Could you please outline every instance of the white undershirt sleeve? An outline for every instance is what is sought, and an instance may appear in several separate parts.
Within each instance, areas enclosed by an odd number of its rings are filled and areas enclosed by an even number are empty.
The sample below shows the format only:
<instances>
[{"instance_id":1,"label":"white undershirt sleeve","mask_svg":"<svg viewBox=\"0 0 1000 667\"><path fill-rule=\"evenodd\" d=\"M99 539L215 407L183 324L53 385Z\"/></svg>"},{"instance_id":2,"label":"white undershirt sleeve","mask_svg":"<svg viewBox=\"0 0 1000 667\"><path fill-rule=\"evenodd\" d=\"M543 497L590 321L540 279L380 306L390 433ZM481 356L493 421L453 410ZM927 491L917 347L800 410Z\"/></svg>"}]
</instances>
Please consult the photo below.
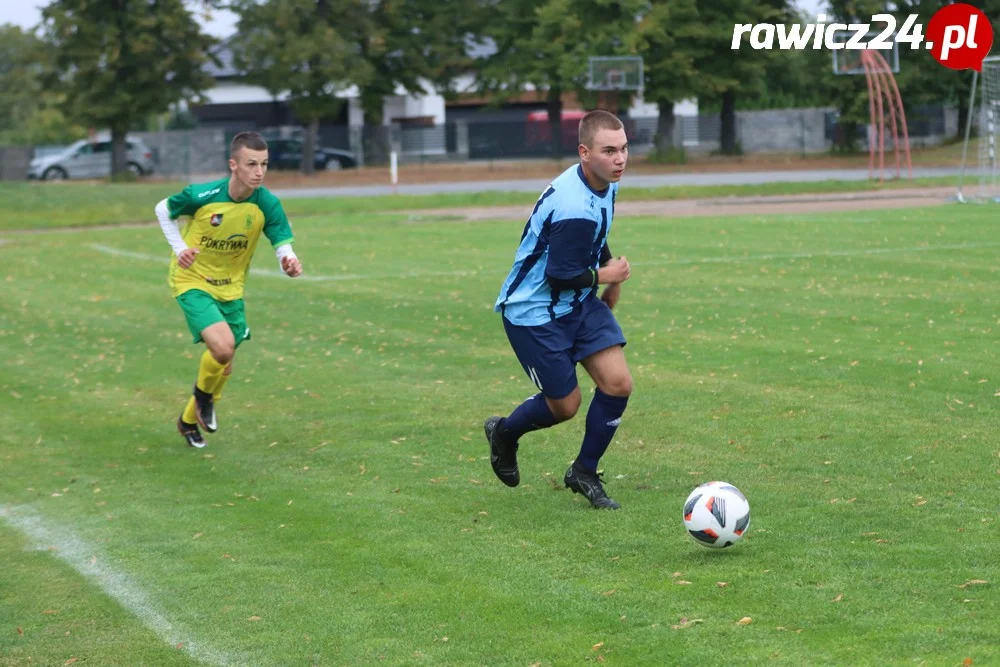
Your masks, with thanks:
<instances>
[{"instance_id":1,"label":"white undershirt sleeve","mask_svg":"<svg viewBox=\"0 0 1000 667\"><path fill-rule=\"evenodd\" d=\"M284 257L289 257L297 259L297 257L293 251L291 243L286 243L275 248L275 253L281 269L284 273L284 269L282 265L282 261Z\"/></svg>"},{"instance_id":2,"label":"white undershirt sleeve","mask_svg":"<svg viewBox=\"0 0 1000 667\"><path fill-rule=\"evenodd\" d=\"M157 204L154 210L164 235L175 253L177 255L189 248L181 236L176 222L170 218L169 210L166 198Z\"/></svg>"}]
</instances>

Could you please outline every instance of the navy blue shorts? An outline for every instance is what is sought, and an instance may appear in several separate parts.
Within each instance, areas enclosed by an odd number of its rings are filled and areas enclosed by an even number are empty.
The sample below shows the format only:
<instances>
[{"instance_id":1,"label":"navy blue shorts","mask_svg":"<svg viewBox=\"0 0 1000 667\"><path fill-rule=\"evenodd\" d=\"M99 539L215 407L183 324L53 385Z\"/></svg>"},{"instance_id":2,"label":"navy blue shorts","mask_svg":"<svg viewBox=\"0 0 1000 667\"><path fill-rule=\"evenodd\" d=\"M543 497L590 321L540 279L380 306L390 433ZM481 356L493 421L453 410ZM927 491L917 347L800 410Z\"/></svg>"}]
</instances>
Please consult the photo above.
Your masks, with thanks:
<instances>
[{"instance_id":1,"label":"navy blue shorts","mask_svg":"<svg viewBox=\"0 0 1000 667\"><path fill-rule=\"evenodd\" d=\"M577 387L576 364L595 353L613 346L626 344L625 337L610 308L597 297L590 295L572 311L546 324L535 326L520 326L512 324L504 316L503 323L508 339L518 359L528 376L545 397L560 400L568 395Z\"/></svg>"}]
</instances>

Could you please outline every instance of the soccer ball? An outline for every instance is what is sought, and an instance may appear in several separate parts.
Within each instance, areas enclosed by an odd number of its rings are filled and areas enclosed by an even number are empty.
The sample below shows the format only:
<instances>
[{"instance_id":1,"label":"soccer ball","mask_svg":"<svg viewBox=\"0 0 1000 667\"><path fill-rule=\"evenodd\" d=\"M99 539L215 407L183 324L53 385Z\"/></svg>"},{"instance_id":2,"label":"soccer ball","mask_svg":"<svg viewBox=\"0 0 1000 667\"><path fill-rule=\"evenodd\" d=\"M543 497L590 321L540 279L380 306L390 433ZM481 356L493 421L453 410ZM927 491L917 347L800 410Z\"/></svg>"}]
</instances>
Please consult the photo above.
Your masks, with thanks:
<instances>
[{"instance_id":1,"label":"soccer ball","mask_svg":"<svg viewBox=\"0 0 1000 667\"><path fill-rule=\"evenodd\" d=\"M683 513L684 524L690 534L698 543L710 548L721 548L728 547L741 540L749 526L750 520L750 507L747 499L741 491L731 484L719 481L712 481L696 487L690 494L684 504Z\"/></svg>"}]
</instances>

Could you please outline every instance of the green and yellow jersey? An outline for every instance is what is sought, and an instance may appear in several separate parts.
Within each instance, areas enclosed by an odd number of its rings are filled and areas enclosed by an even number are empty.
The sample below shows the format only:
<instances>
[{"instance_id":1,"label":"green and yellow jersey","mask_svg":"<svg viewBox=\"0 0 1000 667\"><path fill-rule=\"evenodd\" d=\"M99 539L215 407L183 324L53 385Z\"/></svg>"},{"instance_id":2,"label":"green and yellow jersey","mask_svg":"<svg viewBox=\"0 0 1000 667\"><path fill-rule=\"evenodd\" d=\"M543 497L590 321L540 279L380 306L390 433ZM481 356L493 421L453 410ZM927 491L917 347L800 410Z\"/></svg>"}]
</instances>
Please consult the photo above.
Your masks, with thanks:
<instances>
[{"instance_id":1,"label":"green and yellow jersey","mask_svg":"<svg viewBox=\"0 0 1000 667\"><path fill-rule=\"evenodd\" d=\"M291 228L278 198L265 188L259 187L245 200L236 203L228 196L229 177L209 183L191 185L166 200L171 220L188 215L190 219L180 232L186 245L200 251L191 267L187 269L179 267L176 255L172 257L169 272L169 282L174 298L192 289L202 290L220 301L231 301L243 298L245 280L257 243L262 232L275 248L294 241Z\"/></svg>"}]
</instances>

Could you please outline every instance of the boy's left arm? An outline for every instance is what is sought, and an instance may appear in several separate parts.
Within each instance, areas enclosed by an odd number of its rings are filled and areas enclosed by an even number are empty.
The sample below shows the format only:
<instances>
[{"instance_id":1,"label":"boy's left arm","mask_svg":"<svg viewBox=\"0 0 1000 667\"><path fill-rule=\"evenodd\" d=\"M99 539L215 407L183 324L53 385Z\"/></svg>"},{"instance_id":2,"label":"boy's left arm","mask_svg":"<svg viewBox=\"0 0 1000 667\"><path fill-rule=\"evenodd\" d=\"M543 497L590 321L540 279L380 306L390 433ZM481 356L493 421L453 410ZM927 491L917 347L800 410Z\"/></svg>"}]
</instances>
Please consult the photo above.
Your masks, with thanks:
<instances>
[{"instance_id":1,"label":"boy's left arm","mask_svg":"<svg viewBox=\"0 0 1000 667\"><path fill-rule=\"evenodd\" d=\"M600 298L612 310L619 300L621 291L621 283L613 283L606 286L602 292ZM604 243L599 260L599 266L605 266L611 260L613 256L606 242Z\"/></svg>"},{"instance_id":2,"label":"boy's left arm","mask_svg":"<svg viewBox=\"0 0 1000 667\"><path fill-rule=\"evenodd\" d=\"M279 200L275 197L269 206L264 209L265 215L264 232L274 248L276 257L283 272L290 277L299 277L303 271L300 261L291 246L294 240L289 222Z\"/></svg>"}]
</instances>

